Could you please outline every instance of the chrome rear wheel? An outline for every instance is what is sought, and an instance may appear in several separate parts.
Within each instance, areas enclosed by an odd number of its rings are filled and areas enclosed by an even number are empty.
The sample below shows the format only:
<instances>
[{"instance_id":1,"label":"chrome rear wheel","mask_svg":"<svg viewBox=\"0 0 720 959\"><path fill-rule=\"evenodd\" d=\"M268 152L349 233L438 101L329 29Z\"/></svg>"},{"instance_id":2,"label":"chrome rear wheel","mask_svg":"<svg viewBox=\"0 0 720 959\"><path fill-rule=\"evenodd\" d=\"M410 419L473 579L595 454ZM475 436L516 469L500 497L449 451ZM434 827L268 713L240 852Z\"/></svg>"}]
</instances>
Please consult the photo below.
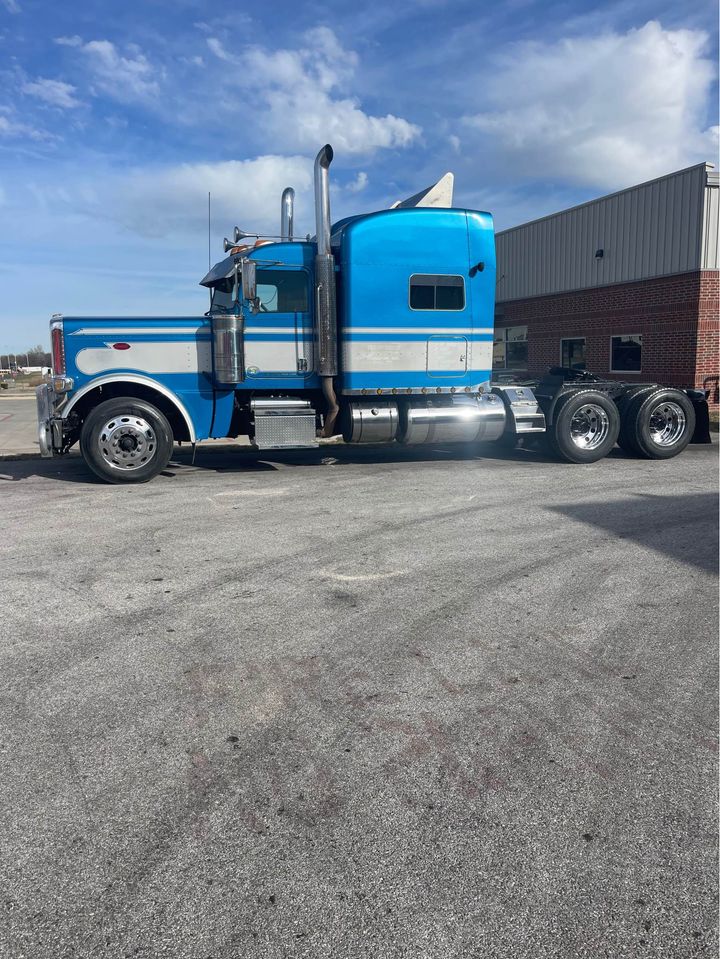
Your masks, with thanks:
<instances>
[{"instance_id":1,"label":"chrome rear wheel","mask_svg":"<svg viewBox=\"0 0 720 959\"><path fill-rule=\"evenodd\" d=\"M685 412L677 402L665 401L659 403L649 411L649 429L652 440L658 447L670 447L677 443L682 437L687 427L687 420Z\"/></svg>"},{"instance_id":2,"label":"chrome rear wheel","mask_svg":"<svg viewBox=\"0 0 720 959\"><path fill-rule=\"evenodd\" d=\"M691 440L696 426L696 416L693 404L687 394L676 388L657 387L644 390L632 398L624 410L621 433L622 447L628 452L651 459L669 459L683 451Z\"/></svg>"},{"instance_id":3,"label":"chrome rear wheel","mask_svg":"<svg viewBox=\"0 0 720 959\"><path fill-rule=\"evenodd\" d=\"M620 424L619 412L613 400L599 390L569 390L559 397L547 433L547 440L551 450L563 460L573 463L593 463L607 455L614 445L618 435Z\"/></svg>"},{"instance_id":4,"label":"chrome rear wheel","mask_svg":"<svg viewBox=\"0 0 720 959\"><path fill-rule=\"evenodd\" d=\"M610 429L610 421L607 411L600 405L593 403L585 403L576 410L571 420L570 433L572 442L581 450L592 451L598 449L607 439Z\"/></svg>"}]
</instances>

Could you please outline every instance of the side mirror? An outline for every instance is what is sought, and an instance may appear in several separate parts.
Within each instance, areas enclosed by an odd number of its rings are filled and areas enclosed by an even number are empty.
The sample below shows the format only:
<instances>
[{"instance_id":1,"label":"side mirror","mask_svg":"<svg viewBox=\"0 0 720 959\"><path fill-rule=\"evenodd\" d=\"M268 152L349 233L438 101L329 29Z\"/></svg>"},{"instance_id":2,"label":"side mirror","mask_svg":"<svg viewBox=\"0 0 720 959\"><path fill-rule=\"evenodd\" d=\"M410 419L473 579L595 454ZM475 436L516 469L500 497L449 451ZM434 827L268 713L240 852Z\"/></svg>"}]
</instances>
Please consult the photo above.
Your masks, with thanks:
<instances>
[{"instance_id":1,"label":"side mirror","mask_svg":"<svg viewBox=\"0 0 720 959\"><path fill-rule=\"evenodd\" d=\"M254 304L257 298L256 263L252 260L246 259L242 261L242 294L244 299Z\"/></svg>"}]
</instances>

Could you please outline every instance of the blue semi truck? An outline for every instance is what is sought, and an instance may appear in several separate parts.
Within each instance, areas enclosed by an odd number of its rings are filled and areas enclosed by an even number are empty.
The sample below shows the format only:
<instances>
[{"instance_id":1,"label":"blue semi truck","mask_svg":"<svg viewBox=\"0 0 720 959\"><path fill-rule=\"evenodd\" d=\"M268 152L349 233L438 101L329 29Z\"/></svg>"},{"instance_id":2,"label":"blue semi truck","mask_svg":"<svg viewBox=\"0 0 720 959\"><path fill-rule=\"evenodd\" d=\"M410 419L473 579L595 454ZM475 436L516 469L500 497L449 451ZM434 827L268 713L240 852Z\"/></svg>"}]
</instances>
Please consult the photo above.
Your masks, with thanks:
<instances>
[{"instance_id":1,"label":"blue semi truck","mask_svg":"<svg viewBox=\"0 0 720 959\"><path fill-rule=\"evenodd\" d=\"M292 188L281 197L281 231L277 243L237 229L224 244L226 256L200 281L210 291L210 308L204 316L149 318L91 318L54 315L51 321L53 372L37 390L39 443L44 456L64 455L77 441L88 467L106 482L147 482L167 465L176 442L194 444L208 438L248 436L258 450L317 446L320 438L342 434L346 443L516 443L523 438L544 437L560 459L575 463L597 462L617 443L635 454L658 459L677 455L691 440L708 441L706 400L702 392L608 381L572 370L555 369L537 383L495 383L491 380L496 263L493 224L489 213L454 208L440 194L426 191L391 209L330 222L329 181L333 150L328 144L319 151L314 167L316 237L294 239Z\"/></svg>"}]
</instances>

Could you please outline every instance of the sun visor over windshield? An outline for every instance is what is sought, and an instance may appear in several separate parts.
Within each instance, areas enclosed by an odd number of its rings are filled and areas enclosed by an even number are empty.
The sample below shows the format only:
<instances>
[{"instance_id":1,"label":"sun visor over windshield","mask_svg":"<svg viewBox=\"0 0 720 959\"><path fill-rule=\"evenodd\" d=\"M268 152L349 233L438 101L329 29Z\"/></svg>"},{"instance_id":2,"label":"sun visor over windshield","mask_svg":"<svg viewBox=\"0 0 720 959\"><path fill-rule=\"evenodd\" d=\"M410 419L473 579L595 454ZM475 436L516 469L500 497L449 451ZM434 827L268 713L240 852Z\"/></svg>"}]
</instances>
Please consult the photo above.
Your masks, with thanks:
<instances>
[{"instance_id":1,"label":"sun visor over windshield","mask_svg":"<svg viewBox=\"0 0 720 959\"><path fill-rule=\"evenodd\" d=\"M236 261L234 256L230 256L225 259L214 266L200 282L200 285L209 287L215 284L219 281L228 277L232 274Z\"/></svg>"}]
</instances>

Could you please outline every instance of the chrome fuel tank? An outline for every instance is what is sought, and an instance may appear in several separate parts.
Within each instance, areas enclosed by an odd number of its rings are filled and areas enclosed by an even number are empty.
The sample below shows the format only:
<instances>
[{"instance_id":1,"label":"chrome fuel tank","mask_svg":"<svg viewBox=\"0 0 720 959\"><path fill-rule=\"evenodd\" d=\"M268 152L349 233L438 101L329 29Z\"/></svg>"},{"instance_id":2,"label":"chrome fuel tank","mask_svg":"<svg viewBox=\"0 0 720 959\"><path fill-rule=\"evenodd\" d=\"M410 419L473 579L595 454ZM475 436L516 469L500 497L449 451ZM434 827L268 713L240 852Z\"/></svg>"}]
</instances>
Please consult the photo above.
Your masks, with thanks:
<instances>
[{"instance_id":1,"label":"chrome fuel tank","mask_svg":"<svg viewBox=\"0 0 720 959\"><path fill-rule=\"evenodd\" d=\"M345 442L350 443L385 443L392 442L396 437L399 421L399 414L397 402L392 401L381 401L372 403L350 402L344 408L342 414L342 431Z\"/></svg>"},{"instance_id":2,"label":"chrome fuel tank","mask_svg":"<svg viewBox=\"0 0 720 959\"><path fill-rule=\"evenodd\" d=\"M502 435L505 425L506 413L501 399L493 394L482 394L478 396L453 396L450 402L430 399L420 402L415 401L402 405L400 427L397 438L401 442L408 445L417 445L427 443L464 443L496 440Z\"/></svg>"}]
</instances>

